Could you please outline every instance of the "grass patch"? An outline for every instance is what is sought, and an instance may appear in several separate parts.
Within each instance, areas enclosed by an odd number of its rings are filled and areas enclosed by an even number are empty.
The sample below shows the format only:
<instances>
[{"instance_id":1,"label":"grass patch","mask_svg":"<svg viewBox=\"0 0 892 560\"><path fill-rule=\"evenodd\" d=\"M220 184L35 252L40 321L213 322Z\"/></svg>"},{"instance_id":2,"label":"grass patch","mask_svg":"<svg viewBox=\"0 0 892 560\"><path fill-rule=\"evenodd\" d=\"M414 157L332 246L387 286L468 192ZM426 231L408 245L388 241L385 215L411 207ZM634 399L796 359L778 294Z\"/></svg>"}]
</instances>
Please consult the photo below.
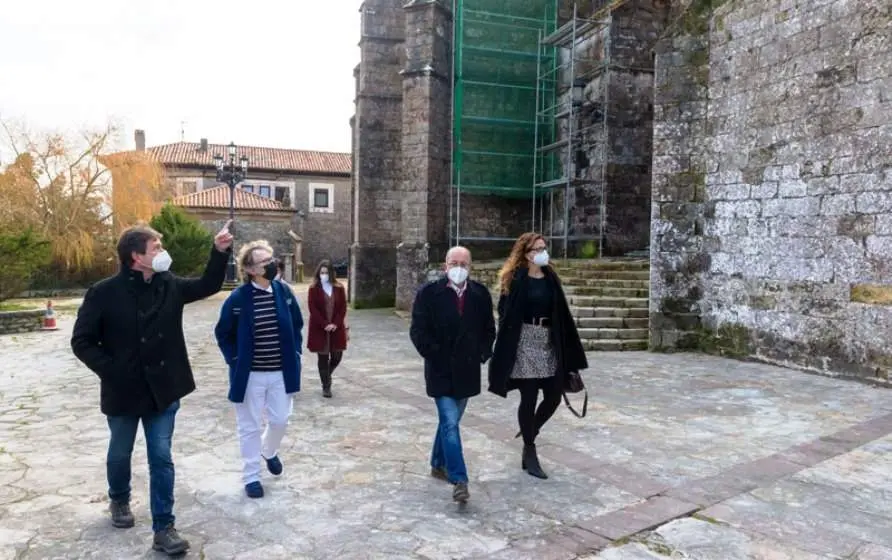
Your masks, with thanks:
<instances>
[{"instance_id":1,"label":"grass patch","mask_svg":"<svg viewBox=\"0 0 892 560\"><path fill-rule=\"evenodd\" d=\"M0 312L27 311L38 309L40 308L33 305L29 305L18 303L2 302L0 305Z\"/></svg>"},{"instance_id":2,"label":"grass patch","mask_svg":"<svg viewBox=\"0 0 892 560\"><path fill-rule=\"evenodd\" d=\"M864 284L856 284L851 286L850 295L850 301L860 303L880 305L892 305L892 285Z\"/></svg>"},{"instance_id":3,"label":"grass patch","mask_svg":"<svg viewBox=\"0 0 892 560\"><path fill-rule=\"evenodd\" d=\"M674 554L675 550L667 545L660 543L656 543L647 541L643 543L649 550L661 555L670 557Z\"/></svg>"},{"instance_id":4,"label":"grass patch","mask_svg":"<svg viewBox=\"0 0 892 560\"><path fill-rule=\"evenodd\" d=\"M717 525L723 525L723 523L716 519L705 515L701 513L694 513L691 517L698 520L712 524Z\"/></svg>"}]
</instances>

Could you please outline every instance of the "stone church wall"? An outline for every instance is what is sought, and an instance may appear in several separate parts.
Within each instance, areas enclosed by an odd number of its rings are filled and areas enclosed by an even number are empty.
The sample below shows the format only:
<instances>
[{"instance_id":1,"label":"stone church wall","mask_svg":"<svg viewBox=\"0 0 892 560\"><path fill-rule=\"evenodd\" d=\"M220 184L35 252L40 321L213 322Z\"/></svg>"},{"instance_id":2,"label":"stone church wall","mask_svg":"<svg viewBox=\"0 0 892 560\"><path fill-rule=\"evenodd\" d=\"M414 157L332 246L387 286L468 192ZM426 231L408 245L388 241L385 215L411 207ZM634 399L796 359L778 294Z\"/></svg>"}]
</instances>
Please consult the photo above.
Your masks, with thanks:
<instances>
[{"instance_id":1,"label":"stone church wall","mask_svg":"<svg viewBox=\"0 0 892 560\"><path fill-rule=\"evenodd\" d=\"M712 15L696 0L686 12L673 14L674 32L659 44L656 62L651 258L651 339L654 347L706 349L741 357L752 357L813 370L886 381L892 368L892 311L888 287L892 280L892 37L892 10L870 0L726 1Z\"/></svg>"}]
</instances>

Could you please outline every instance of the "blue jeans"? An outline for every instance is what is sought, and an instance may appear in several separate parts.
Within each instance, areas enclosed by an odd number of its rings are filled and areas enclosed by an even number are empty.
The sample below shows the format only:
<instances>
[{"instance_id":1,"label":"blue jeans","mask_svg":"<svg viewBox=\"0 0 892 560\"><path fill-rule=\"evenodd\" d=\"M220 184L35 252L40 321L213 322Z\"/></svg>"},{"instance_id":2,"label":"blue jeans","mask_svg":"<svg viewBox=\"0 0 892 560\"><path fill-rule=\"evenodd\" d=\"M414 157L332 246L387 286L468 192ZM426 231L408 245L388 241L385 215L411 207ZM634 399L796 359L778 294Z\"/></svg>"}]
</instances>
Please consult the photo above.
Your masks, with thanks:
<instances>
[{"instance_id":1,"label":"blue jeans","mask_svg":"<svg viewBox=\"0 0 892 560\"><path fill-rule=\"evenodd\" d=\"M432 468L447 470L449 482L454 483L468 483L468 478L462 448L459 425L469 399L456 399L449 397L436 397L435 401L438 411L439 423L433 446L431 461Z\"/></svg>"},{"instance_id":2,"label":"blue jeans","mask_svg":"<svg viewBox=\"0 0 892 560\"><path fill-rule=\"evenodd\" d=\"M152 516L153 531L157 532L174 523L175 518L172 512L174 503L174 483L175 475L171 452L172 437L174 429L175 417L180 405L178 400L166 410L157 414L141 416L106 416L111 433L107 458L107 474L110 500L117 502L129 502L131 493L131 457L139 423L142 422L146 442L150 479L150 505Z\"/></svg>"}]
</instances>

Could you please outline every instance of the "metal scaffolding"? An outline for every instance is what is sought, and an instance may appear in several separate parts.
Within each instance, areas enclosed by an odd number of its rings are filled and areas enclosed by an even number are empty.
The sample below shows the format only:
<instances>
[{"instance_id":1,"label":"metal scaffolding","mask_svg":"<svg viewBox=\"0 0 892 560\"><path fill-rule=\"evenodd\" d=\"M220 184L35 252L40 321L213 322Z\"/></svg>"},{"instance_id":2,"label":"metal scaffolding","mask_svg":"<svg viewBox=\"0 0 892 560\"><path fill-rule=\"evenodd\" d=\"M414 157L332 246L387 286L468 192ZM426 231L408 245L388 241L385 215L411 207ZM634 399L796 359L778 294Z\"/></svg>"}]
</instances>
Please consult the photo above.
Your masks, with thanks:
<instances>
[{"instance_id":1,"label":"metal scaffolding","mask_svg":"<svg viewBox=\"0 0 892 560\"><path fill-rule=\"evenodd\" d=\"M532 200L530 225L551 240L563 240L563 256L567 257L571 241L597 241L598 256L603 254L608 147L607 114L609 85L611 12L627 0L609 0L589 19L580 18L575 4L572 19L558 29L558 0L453 0L454 26L453 30L452 169L448 219L450 244L466 241L514 241L514 237L483 236L471 237L462 229L462 195L489 195L517 201ZM598 215L594 231L569 231L570 209L578 187L597 193ZM586 89L586 101L573 100L573 90ZM524 221L517 224L517 230L526 229Z\"/></svg>"},{"instance_id":2,"label":"metal scaffolding","mask_svg":"<svg viewBox=\"0 0 892 560\"><path fill-rule=\"evenodd\" d=\"M531 196L535 140L534 136L537 69L538 65L537 41L543 27L556 28L557 0L454 0L453 85L452 109L453 121L452 170L449 210L449 236L452 244L464 241L508 241L514 238L489 236L471 237L463 226L463 202L467 202L467 196L495 196L505 199L524 200Z\"/></svg>"},{"instance_id":3,"label":"metal scaffolding","mask_svg":"<svg viewBox=\"0 0 892 560\"><path fill-rule=\"evenodd\" d=\"M561 239L563 256L567 258L571 242L597 241L597 255L603 255L606 214L606 186L609 151L608 114L609 104L612 11L626 1L615 0L587 19L579 17L578 8L575 4L572 19L553 32L540 34L538 48L537 103L534 132L535 140L534 176L532 197L533 227L552 240ZM571 231L571 208L574 204L578 188L598 200L598 213L595 227Z\"/></svg>"}]
</instances>

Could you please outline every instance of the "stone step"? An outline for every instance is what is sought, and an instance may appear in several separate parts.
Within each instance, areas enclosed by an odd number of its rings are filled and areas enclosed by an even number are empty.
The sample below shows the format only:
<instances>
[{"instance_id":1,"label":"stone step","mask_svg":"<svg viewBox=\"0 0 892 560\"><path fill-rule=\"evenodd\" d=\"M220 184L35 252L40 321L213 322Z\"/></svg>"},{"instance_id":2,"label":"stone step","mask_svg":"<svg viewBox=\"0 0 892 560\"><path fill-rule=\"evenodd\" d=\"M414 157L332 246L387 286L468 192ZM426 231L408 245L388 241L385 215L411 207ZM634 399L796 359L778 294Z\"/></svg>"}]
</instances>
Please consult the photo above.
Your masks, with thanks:
<instances>
[{"instance_id":1,"label":"stone step","mask_svg":"<svg viewBox=\"0 0 892 560\"><path fill-rule=\"evenodd\" d=\"M572 278L572 283L562 278L562 282L565 286L579 286L634 289L643 290L649 290L650 283L649 280L619 280L592 278Z\"/></svg>"},{"instance_id":2,"label":"stone step","mask_svg":"<svg viewBox=\"0 0 892 560\"><path fill-rule=\"evenodd\" d=\"M649 309L645 308L625 308L603 307L583 307L570 305L570 309L572 316L578 320L586 318L607 318L611 317L628 318L640 318L647 319L649 316Z\"/></svg>"},{"instance_id":3,"label":"stone step","mask_svg":"<svg viewBox=\"0 0 892 560\"><path fill-rule=\"evenodd\" d=\"M595 270L608 271L626 271L649 270L650 265L649 260L578 260L570 259L572 260L557 261L553 266L557 271L580 270L591 271Z\"/></svg>"},{"instance_id":4,"label":"stone step","mask_svg":"<svg viewBox=\"0 0 892 560\"><path fill-rule=\"evenodd\" d=\"M649 304L649 298L633 298L611 297L570 295L567 300L571 306L582 307L602 307L647 309Z\"/></svg>"},{"instance_id":5,"label":"stone step","mask_svg":"<svg viewBox=\"0 0 892 560\"><path fill-rule=\"evenodd\" d=\"M648 298L649 293L649 289L624 288L593 286L566 286L565 291L566 295L593 296L629 298Z\"/></svg>"},{"instance_id":6,"label":"stone step","mask_svg":"<svg viewBox=\"0 0 892 560\"><path fill-rule=\"evenodd\" d=\"M627 340L591 339L583 339L581 342L585 351L639 351L648 349L648 340L644 339L636 340L637 339Z\"/></svg>"},{"instance_id":7,"label":"stone step","mask_svg":"<svg viewBox=\"0 0 892 560\"><path fill-rule=\"evenodd\" d=\"M648 329L649 323L649 318L613 317L582 317L576 319L577 328L610 329Z\"/></svg>"},{"instance_id":8,"label":"stone step","mask_svg":"<svg viewBox=\"0 0 892 560\"><path fill-rule=\"evenodd\" d=\"M650 281L650 270L621 271L609 270L606 271L598 270L587 271L573 271L569 273L560 274L561 279L564 284L574 285L577 281L582 281L598 279L611 280L627 280Z\"/></svg>"},{"instance_id":9,"label":"stone step","mask_svg":"<svg viewBox=\"0 0 892 560\"><path fill-rule=\"evenodd\" d=\"M578 328L579 337L584 340L636 340L647 339L649 333L647 328L637 329L590 328Z\"/></svg>"}]
</instances>

